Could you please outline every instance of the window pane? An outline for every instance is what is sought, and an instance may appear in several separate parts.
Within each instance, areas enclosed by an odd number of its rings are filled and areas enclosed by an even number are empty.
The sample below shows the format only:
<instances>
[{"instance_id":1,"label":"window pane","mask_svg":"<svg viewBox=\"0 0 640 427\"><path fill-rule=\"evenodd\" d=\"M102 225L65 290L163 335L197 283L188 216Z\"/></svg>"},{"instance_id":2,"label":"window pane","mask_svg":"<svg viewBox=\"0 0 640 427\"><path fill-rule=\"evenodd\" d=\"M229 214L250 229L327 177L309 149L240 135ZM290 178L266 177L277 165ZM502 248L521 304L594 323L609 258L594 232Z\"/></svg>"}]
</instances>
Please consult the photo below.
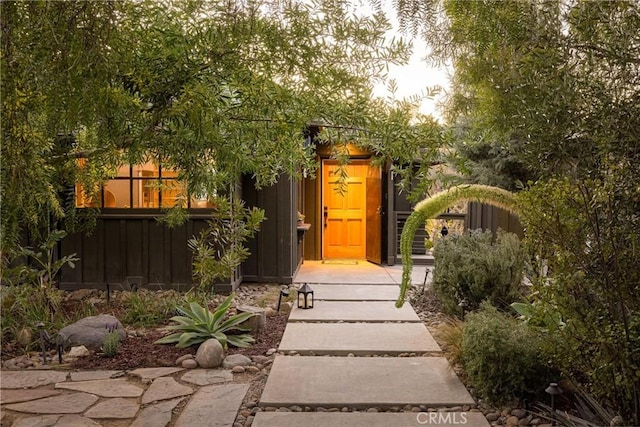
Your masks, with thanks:
<instances>
[{"instance_id":1,"label":"window pane","mask_svg":"<svg viewBox=\"0 0 640 427\"><path fill-rule=\"evenodd\" d=\"M159 183L157 179L133 179L133 208L156 208L160 207L159 202Z\"/></svg>"},{"instance_id":2,"label":"window pane","mask_svg":"<svg viewBox=\"0 0 640 427\"><path fill-rule=\"evenodd\" d=\"M108 181L104 188L104 208L130 208L130 186L129 188L130 181L127 179L116 179Z\"/></svg>"},{"instance_id":3,"label":"window pane","mask_svg":"<svg viewBox=\"0 0 640 427\"><path fill-rule=\"evenodd\" d=\"M130 175L130 165L125 165L119 167L116 174L117 177L129 177Z\"/></svg>"},{"instance_id":4,"label":"window pane","mask_svg":"<svg viewBox=\"0 0 640 427\"><path fill-rule=\"evenodd\" d=\"M162 179L162 207L172 207L177 205L181 202L186 208L186 189L183 184L176 180L166 180ZM165 173L163 170L163 175Z\"/></svg>"},{"instance_id":5,"label":"window pane","mask_svg":"<svg viewBox=\"0 0 640 427\"><path fill-rule=\"evenodd\" d=\"M157 165L153 162L148 162L141 165L134 165L132 175L134 178L145 177L159 177L159 169Z\"/></svg>"},{"instance_id":6,"label":"window pane","mask_svg":"<svg viewBox=\"0 0 640 427\"><path fill-rule=\"evenodd\" d=\"M162 170L162 177L165 178L177 178L178 176L178 172L175 170L163 167Z\"/></svg>"}]
</instances>

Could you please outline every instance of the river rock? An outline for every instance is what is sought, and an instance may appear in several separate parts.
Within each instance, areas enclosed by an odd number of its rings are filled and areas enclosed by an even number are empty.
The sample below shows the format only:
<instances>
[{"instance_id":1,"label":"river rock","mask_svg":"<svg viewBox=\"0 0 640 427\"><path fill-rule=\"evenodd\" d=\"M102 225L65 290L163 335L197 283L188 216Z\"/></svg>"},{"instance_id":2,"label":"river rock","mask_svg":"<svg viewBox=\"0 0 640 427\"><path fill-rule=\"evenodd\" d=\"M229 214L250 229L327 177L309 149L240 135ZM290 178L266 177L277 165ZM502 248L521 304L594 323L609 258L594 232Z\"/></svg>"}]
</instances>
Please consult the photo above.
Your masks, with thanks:
<instances>
[{"instance_id":1,"label":"river rock","mask_svg":"<svg viewBox=\"0 0 640 427\"><path fill-rule=\"evenodd\" d=\"M203 368L217 368L222 364L224 356L224 351L218 340L212 338L201 344L197 351L195 359L199 366Z\"/></svg>"},{"instance_id":2,"label":"river rock","mask_svg":"<svg viewBox=\"0 0 640 427\"><path fill-rule=\"evenodd\" d=\"M252 364L252 360L248 357L241 354L234 354L226 356L222 364L223 368L227 369L231 369L236 366L248 366Z\"/></svg>"}]
</instances>

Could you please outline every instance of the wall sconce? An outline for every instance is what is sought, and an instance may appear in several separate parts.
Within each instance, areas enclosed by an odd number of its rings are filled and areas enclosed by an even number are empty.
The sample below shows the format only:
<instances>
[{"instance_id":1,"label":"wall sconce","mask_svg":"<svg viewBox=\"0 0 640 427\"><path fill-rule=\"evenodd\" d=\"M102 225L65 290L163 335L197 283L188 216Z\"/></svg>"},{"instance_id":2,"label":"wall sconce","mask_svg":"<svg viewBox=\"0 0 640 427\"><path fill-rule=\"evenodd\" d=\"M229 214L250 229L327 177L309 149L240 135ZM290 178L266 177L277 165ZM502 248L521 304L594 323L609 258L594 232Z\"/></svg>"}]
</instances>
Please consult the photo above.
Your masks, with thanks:
<instances>
[{"instance_id":1,"label":"wall sconce","mask_svg":"<svg viewBox=\"0 0 640 427\"><path fill-rule=\"evenodd\" d=\"M314 292L309 285L305 282L298 290L298 305L297 303L298 308L309 309L313 308L314 302Z\"/></svg>"}]
</instances>

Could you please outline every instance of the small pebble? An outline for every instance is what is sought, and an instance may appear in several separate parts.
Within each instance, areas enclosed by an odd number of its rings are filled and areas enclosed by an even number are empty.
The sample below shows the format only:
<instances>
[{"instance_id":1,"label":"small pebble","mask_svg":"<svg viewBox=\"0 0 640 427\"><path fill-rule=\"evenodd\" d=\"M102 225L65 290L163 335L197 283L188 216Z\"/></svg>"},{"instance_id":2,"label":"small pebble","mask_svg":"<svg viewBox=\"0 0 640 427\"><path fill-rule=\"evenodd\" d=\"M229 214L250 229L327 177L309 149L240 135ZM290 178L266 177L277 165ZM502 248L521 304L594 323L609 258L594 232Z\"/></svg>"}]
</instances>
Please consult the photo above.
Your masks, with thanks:
<instances>
[{"instance_id":1,"label":"small pebble","mask_svg":"<svg viewBox=\"0 0 640 427\"><path fill-rule=\"evenodd\" d=\"M236 374L243 373L245 372L245 367L241 366L234 366L231 371Z\"/></svg>"}]
</instances>

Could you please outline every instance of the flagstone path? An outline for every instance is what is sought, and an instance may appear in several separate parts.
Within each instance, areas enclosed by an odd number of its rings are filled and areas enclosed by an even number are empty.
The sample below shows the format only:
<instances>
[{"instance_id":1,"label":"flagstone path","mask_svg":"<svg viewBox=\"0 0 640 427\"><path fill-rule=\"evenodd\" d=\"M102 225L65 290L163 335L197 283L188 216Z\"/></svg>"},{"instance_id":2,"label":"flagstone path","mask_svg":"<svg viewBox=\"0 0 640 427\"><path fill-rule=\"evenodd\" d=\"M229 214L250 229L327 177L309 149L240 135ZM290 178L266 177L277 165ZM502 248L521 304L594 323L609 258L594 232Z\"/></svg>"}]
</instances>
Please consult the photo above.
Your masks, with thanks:
<instances>
[{"instance_id":1,"label":"flagstone path","mask_svg":"<svg viewBox=\"0 0 640 427\"><path fill-rule=\"evenodd\" d=\"M2 426L26 427L65 426L77 427L106 425L111 426L159 427L170 425L174 409L185 402L173 425L184 427L198 426L231 427L234 423L239 408L250 385L232 383L233 375L229 369L203 369L189 370L168 367L164 368L143 368L130 371L94 371L72 372L45 370L11 371L4 370L0 371L0 395Z\"/></svg>"}]
</instances>

